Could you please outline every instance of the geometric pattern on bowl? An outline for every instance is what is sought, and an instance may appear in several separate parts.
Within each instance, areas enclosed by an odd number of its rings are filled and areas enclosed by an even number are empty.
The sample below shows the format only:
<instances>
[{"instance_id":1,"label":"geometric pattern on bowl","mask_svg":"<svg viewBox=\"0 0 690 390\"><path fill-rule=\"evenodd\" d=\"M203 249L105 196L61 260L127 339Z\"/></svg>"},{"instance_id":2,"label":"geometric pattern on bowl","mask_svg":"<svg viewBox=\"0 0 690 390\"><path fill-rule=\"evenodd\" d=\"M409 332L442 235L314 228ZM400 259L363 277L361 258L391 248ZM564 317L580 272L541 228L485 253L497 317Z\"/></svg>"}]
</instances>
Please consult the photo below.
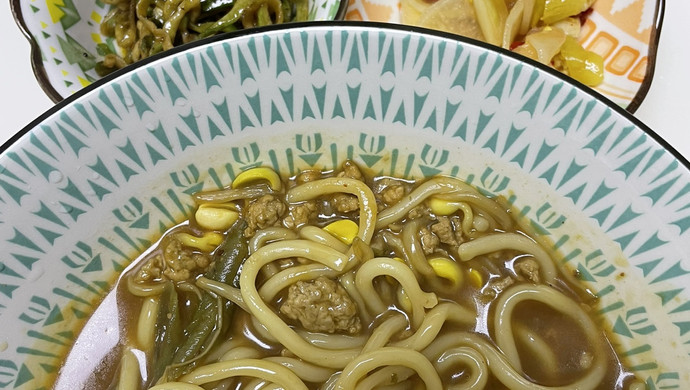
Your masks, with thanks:
<instances>
[{"instance_id":1,"label":"geometric pattern on bowl","mask_svg":"<svg viewBox=\"0 0 690 390\"><path fill-rule=\"evenodd\" d=\"M503 195L523 219L532 225L540 241L556 250L561 266L577 271L601 300L597 319L612 336L617 352L651 389L690 387L690 261L690 170L629 115L576 87L551 70L536 68L506 53L472 42L413 32L401 27L371 25L319 24L292 29L276 28L175 51L157 61L145 61L97 88L90 87L52 111L0 155L0 241L4 249L0 271L1 387L30 389L49 385L80 328L129 261L193 208L192 192L226 185L244 168L267 165L289 175L310 167L331 169L348 157L377 173L420 178L442 173L464 179L488 194Z\"/></svg>"}]
</instances>

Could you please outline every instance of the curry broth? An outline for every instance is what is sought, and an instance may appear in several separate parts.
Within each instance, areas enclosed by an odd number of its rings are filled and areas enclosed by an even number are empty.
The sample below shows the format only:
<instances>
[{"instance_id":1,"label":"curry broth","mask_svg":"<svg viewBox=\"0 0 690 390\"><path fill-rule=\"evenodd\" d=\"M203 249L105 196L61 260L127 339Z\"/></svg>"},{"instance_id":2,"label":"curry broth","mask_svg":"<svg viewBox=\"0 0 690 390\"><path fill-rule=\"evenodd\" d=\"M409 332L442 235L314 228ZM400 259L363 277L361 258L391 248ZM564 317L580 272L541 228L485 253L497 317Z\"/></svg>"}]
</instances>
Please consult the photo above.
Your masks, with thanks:
<instances>
[{"instance_id":1,"label":"curry broth","mask_svg":"<svg viewBox=\"0 0 690 390\"><path fill-rule=\"evenodd\" d=\"M512 321L513 326L525 328L552 347L557 375L545 372L542 367L552 364L533 352L531 344L523 340L516 343L526 378L548 386L561 386L569 383L582 374L590 346L585 343L586 337L570 318L543 304L528 302L519 304ZM505 250L465 262L466 267L476 271L481 277L479 284L466 280L459 287L442 280L431 284L422 278L420 285L424 291L436 291L440 301L452 301L477 310L477 322L472 326L465 327L449 324L443 326L441 333L458 330L475 332L490 340L496 331L489 319L493 317L496 298L508 286L502 286L507 275L512 276L511 283L530 283L529 275L522 275L515 265L525 260L525 255L509 250ZM153 258L160 255L169 236L178 232L187 232L197 235L203 232L192 219L169 230L158 243L133 263L119 280L115 290L119 317L112 319L122 336L120 344L108 353L97 370L90 374L85 389L108 389L118 373L118 361L124 345L131 345L136 338L137 320L144 299L130 294L124 280L140 271ZM227 339L235 340L233 345L254 346L262 357L291 355L277 343L263 339L256 330L249 314L236 308L230 325L224 323L221 338L199 362L208 362L222 355L228 347ZM597 389L626 389L634 379L633 375L624 369L605 334L601 333L598 341L605 352L606 375ZM558 278L551 286L575 301L589 313L596 312L596 299L570 275L565 275L559 270ZM356 212L336 213L329 205L330 197L318 198L319 213L308 222L321 228L334 220L346 218L357 221ZM379 276L375 281L376 289L391 311L406 314L396 302L395 286L391 286L389 280ZM192 291L179 294L178 302L182 324L188 324L199 303L199 297ZM375 188L397 183L407 191L420 183L384 177L371 177L366 180L370 187ZM397 248L379 240L371 242L377 256L399 257ZM457 371L444 381L444 387L463 382L467 377L466 367L457 367ZM446 243L439 243L434 252L448 257L459 263L453 248ZM152 384L150 376L152 361L142 358L140 371L147 386ZM375 237L380 237L383 230L393 236L399 235L406 219L398 224L378 230ZM359 336L368 337L372 329L390 314L385 312L368 326L364 326ZM286 291L282 291L271 303L275 312L280 313L279 307L288 299ZM486 388L499 389L507 388L491 375ZM246 202L236 205L241 218L245 218ZM234 380L233 388L239 388L250 380ZM299 321L287 319L282 319L295 328L301 327ZM301 176L289 180L288 187L300 184ZM522 231L516 223L513 232L528 236L528 232ZM332 177L336 172L323 172L318 178ZM80 345L75 345L72 355L80 355ZM320 389L320 384L306 383L310 389ZM477 212L478 217L490 219L490 215ZM298 264L300 259L291 259L292 264ZM194 278L200 278L204 272L199 272ZM413 332L408 326L407 333Z\"/></svg>"}]
</instances>

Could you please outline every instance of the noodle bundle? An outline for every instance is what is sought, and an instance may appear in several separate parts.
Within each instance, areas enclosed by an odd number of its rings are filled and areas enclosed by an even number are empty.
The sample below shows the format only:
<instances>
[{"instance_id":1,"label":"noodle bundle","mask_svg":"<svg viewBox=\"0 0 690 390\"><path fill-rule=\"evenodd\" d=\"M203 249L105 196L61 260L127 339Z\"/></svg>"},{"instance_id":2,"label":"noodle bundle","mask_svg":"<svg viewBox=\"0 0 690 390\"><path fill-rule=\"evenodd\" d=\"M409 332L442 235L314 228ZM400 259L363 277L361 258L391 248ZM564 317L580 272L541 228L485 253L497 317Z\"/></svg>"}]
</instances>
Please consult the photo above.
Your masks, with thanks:
<instances>
[{"instance_id":1,"label":"noodle bundle","mask_svg":"<svg viewBox=\"0 0 690 390\"><path fill-rule=\"evenodd\" d=\"M225 189L194 196L200 204L218 208L199 214L169 231L120 278L121 299L139 309L140 315L122 329L127 335L121 354L106 380L92 388L125 388L130 390L247 389L641 389L645 386L624 368L590 313L595 303L582 287L564 276L549 254L512 215L500 199L490 199L465 183L450 177L436 177L417 183L392 177L367 177L349 160L337 171L306 171L282 184L267 181L266 170L249 172L250 178ZM216 230L205 229L208 214L232 222Z\"/></svg>"}]
</instances>

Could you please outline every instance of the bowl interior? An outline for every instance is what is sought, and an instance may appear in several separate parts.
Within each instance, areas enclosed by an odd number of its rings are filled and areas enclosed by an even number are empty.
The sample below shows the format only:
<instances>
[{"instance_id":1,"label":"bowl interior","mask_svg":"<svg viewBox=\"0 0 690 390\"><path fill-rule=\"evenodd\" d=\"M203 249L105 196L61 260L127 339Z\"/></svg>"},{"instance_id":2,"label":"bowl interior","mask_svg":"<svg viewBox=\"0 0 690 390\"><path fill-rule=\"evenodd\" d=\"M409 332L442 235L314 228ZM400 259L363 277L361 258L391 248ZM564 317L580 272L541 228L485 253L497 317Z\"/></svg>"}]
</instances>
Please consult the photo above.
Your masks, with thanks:
<instances>
[{"instance_id":1,"label":"bowl interior","mask_svg":"<svg viewBox=\"0 0 690 390\"><path fill-rule=\"evenodd\" d=\"M502 195L536 231L539 240L558 251L561 266L578 271L600 299L599 320L614 339L616 350L640 378L655 386L690 386L690 296L686 288L690 285L690 173L687 162L671 154L644 126L548 69L535 68L507 54L450 37L424 34L390 26L334 24L302 25L295 29L277 28L173 51L166 57L135 65L130 72L88 88L48 113L0 155L0 233L6 255L0 269L0 322L3 328L2 366L8 383L20 388L37 388L51 381L79 330L126 264L193 208L192 192L222 187L244 168L266 164L289 176L305 168L333 168L349 157L376 173L423 178L442 173L464 179L489 194Z\"/></svg>"}]
</instances>

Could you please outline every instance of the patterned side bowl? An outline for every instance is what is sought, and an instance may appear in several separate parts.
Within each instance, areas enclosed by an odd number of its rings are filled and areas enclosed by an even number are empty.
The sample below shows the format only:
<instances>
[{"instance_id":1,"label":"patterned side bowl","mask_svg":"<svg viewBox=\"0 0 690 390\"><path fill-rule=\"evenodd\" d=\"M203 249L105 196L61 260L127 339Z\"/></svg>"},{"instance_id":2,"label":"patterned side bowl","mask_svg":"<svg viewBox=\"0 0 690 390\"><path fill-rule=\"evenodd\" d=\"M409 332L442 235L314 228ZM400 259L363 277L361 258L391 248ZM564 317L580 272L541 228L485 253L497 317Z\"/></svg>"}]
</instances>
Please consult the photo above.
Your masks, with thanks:
<instances>
[{"instance_id":1,"label":"patterned side bowl","mask_svg":"<svg viewBox=\"0 0 690 390\"><path fill-rule=\"evenodd\" d=\"M604 82L594 89L614 102L632 112L636 110L645 98L653 78L658 41L661 31L665 0L596 0L591 13L581 32L580 41L584 47L601 55L604 59ZM349 20L367 20L400 23L400 0L385 3L375 0L351 0L346 17Z\"/></svg>"},{"instance_id":2,"label":"patterned side bowl","mask_svg":"<svg viewBox=\"0 0 690 390\"><path fill-rule=\"evenodd\" d=\"M110 5L98 0L93 1L47 0L43 2L15 0L10 0L10 6L16 21L31 44L31 61L36 79L44 91L53 101L57 102L99 79L94 69L99 57L96 48L97 44L112 40L100 34L100 23L110 9ZM309 21L343 20L347 9L347 0L309 0Z\"/></svg>"},{"instance_id":3,"label":"patterned side bowl","mask_svg":"<svg viewBox=\"0 0 690 390\"><path fill-rule=\"evenodd\" d=\"M49 386L80 329L126 265L167 228L184 219L193 206L192 192L222 187L248 166L268 165L288 175L309 167L333 168L348 157L381 174L419 177L445 173L466 180L489 194L500 194L533 226L541 240L558 252L561 266L578 271L601 300L597 316L614 341L616 350L649 388L690 388L690 164L632 116L588 89L579 89L555 71L525 63L514 55L440 33L434 35L391 25L327 23L263 29L255 34L210 39L133 66L129 71L93 84L50 110L2 148L0 163L0 240L3 248L0 266L0 387L30 389Z\"/></svg>"}]
</instances>

